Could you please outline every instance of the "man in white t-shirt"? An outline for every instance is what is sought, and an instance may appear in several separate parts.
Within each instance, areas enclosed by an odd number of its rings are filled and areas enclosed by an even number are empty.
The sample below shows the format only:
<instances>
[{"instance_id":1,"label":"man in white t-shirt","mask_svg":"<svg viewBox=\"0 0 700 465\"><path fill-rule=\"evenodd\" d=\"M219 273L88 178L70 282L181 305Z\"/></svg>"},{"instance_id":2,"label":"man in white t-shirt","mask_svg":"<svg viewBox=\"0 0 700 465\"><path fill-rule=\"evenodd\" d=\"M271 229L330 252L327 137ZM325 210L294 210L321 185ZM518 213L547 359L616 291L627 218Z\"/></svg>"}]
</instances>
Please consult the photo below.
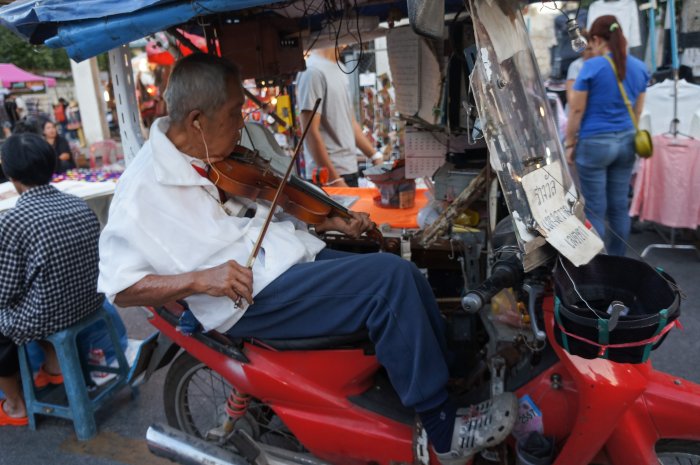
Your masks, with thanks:
<instances>
[{"instance_id":1,"label":"man in white t-shirt","mask_svg":"<svg viewBox=\"0 0 700 465\"><path fill-rule=\"evenodd\" d=\"M327 184L339 187L358 186L357 148L375 164L383 162L382 152L376 152L370 140L364 135L360 126L354 117L352 104L348 91L347 75L340 69L336 59L336 48L312 50L306 63L307 69L298 75L297 82L298 104L301 122L304 127L312 120L304 146L306 157L306 177L311 178L314 169L324 167L328 170ZM321 98L322 102L315 117L311 120L312 109L317 98Z\"/></svg>"}]
</instances>

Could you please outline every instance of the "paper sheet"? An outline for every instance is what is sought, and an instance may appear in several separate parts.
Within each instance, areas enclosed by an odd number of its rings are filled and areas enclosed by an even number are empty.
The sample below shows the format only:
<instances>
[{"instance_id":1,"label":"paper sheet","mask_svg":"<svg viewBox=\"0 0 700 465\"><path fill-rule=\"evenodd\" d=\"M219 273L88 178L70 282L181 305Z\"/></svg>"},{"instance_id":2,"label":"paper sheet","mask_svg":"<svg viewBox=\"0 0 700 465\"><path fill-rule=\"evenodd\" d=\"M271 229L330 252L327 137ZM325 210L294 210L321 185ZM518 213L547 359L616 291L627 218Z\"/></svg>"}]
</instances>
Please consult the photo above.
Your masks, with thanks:
<instances>
[{"instance_id":1,"label":"paper sheet","mask_svg":"<svg viewBox=\"0 0 700 465\"><path fill-rule=\"evenodd\" d=\"M413 179L425 176L432 176L445 162L445 157L448 150L448 143L450 152L463 152L468 146L468 141L466 137L460 136L453 136L448 139L447 135L443 133L420 131L411 127L406 127L405 138L406 179Z\"/></svg>"},{"instance_id":2,"label":"paper sheet","mask_svg":"<svg viewBox=\"0 0 700 465\"><path fill-rule=\"evenodd\" d=\"M522 179L522 183L533 217L537 224L537 229L552 246L576 266L584 265L604 249L603 241L592 232L575 216L567 202L563 181L561 162L557 161L525 175Z\"/></svg>"},{"instance_id":3,"label":"paper sheet","mask_svg":"<svg viewBox=\"0 0 700 465\"><path fill-rule=\"evenodd\" d=\"M440 104L442 75L440 64L437 58L424 39L414 33L410 27L403 27L390 30L387 35L387 45L389 62L395 91L396 110L404 116L416 117L430 124L437 122L433 109Z\"/></svg>"},{"instance_id":4,"label":"paper sheet","mask_svg":"<svg viewBox=\"0 0 700 465\"><path fill-rule=\"evenodd\" d=\"M438 118L434 109L440 105L442 87L441 83L442 79L440 65L438 59L422 37L420 40L421 47L420 72L420 99L417 117L431 124L437 123Z\"/></svg>"},{"instance_id":5,"label":"paper sheet","mask_svg":"<svg viewBox=\"0 0 700 465\"><path fill-rule=\"evenodd\" d=\"M444 163L446 147L433 137L429 132L412 130L407 127L405 135L406 178L411 179L426 176L430 176Z\"/></svg>"},{"instance_id":6,"label":"paper sheet","mask_svg":"<svg viewBox=\"0 0 700 465\"><path fill-rule=\"evenodd\" d=\"M420 40L409 27L390 29L387 34L387 42L388 56L392 79L395 90L395 100L396 110L401 114L413 116L417 111L419 106L419 72L420 62L419 58Z\"/></svg>"}]
</instances>

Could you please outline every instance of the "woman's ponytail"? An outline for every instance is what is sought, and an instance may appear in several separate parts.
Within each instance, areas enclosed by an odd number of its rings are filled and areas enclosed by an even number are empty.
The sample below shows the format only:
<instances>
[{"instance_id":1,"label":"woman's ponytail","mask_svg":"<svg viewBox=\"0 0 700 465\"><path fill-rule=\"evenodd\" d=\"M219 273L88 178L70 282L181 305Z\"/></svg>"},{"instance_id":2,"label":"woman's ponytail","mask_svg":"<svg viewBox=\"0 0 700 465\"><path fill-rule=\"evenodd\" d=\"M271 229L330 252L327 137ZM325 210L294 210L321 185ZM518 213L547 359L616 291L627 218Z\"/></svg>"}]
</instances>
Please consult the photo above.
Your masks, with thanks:
<instances>
[{"instance_id":1,"label":"woman's ponytail","mask_svg":"<svg viewBox=\"0 0 700 465\"><path fill-rule=\"evenodd\" d=\"M611 15L605 15L596 19L592 25L589 32L589 37L597 36L606 41L612 54L612 58L617 70L617 75L620 80L624 80L626 75L627 53L627 41L619 24L616 17Z\"/></svg>"}]
</instances>

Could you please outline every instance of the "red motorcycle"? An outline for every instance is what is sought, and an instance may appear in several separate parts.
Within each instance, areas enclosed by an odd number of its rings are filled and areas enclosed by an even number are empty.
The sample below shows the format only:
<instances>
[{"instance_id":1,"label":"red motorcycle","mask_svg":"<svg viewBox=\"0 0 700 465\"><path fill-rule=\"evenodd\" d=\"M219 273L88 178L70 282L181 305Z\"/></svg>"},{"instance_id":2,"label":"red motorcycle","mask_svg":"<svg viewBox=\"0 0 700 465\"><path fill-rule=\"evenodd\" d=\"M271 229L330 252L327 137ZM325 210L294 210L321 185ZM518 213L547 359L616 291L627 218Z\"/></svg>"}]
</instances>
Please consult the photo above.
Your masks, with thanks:
<instances>
[{"instance_id":1,"label":"red motorcycle","mask_svg":"<svg viewBox=\"0 0 700 465\"><path fill-rule=\"evenodd\" d=\"M581 223L571 245L556 227L584 210L568 170L518 3L502 0L469 0L477 50L465 58L474 63L470 81L493 168L512 218L509 230L497 227L489 247L496 261L489 279L461 299L463 310L448 314L449 341L463 370L449 387L458 405L472 405L511 391L541 419L540 427L523 415L525 425L515 424L521 441L510 439L478 454L472 462L524 463L525 432L539 434L556 448L547 462L560 465L611 464L615 465L700 464L700 386L654 370L647 357L678 320L677 294L669 284L662 293L670 298L663 302L647 287L631 260L614 273L605 273L608 258L594 258L604 262L600 287L610 298L564 298L587 291L578 279L578 269L551 255L545 238L578 255L594 242ZM151 451L185 464L209 463L311 465L330 463L340 465L413 463L438 464L412 411L403 407L376 358L366 334L298 340L227 339L217 335L177 331L182 307L150 309L152 324L168 339L185 350L173 363L166 377L164 399L169 426L153 426L147 436ZM418 30L434 19L437 38L442 38L444 19L437 2L415 1L429 17L419 17L414 26ZM616 292L630 283L643 286L632 292ZM669 280L648 267L644 275ZM654 310L647 315L634 312L647 304ZM532 184L532 172L544 184ZM533 193L538 195L536 205L530 206ZM160 349L172 355L165 342ZM618 287L620 277L630 278ZM587 263L594 253L577 263Z\"/></svg>"},{"instance_id":2,"label":"red motorcycle","mask_svg":"<svg viewBox=\"0 0 700 465\"><path fill-rule=\"evenodd\" d=\"M188 336L177 330L180 305L151 310L151 322L163 335L184 349L169 369L165 383L164 400L169 426L155 425L148 430L148 443L153 452L182 463L291 464L347 464L438 463L416 425L413 413L402 406L372 352L372 346L365 334L300 340L228 340L199 333ZM555 319L558 306L552 294L551 272L544 266L524 276L518 262L511 257L497 262L488 281L461 299L466 312L450 315L450 325L478 327L468 344L484 343L463 364L471 369L453 387L454 396L469 404L506 390L533 401L541 412L544 435L556 442L556 461L537 463L640 465L683 463L700 464L700 386L655 370L650 363L618 363L601 358L586 359L566 352L561 343L563 328ZM505 287L513 287L525 325L516 328L495 320L491 306L482 305ZM513 463L517 446L512 439L476 457L474 463L495 460L499 463ZM652 341L662 339L670 325Z\"/></svg>"}]
</instances>

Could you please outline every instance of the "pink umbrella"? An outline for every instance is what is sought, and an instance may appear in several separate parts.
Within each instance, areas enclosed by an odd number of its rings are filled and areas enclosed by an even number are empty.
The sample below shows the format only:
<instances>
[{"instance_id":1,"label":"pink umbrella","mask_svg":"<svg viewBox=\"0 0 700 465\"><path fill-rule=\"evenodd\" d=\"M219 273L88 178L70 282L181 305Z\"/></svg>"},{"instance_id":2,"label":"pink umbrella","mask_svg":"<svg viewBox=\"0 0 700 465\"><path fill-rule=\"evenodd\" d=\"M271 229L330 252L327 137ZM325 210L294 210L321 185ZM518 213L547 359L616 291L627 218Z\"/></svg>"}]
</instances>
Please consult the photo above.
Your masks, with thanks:
<instances>
[{"instance_id":1,"label":"pink umbrella","mask_svg":"<svg viewBox=\"0 0 700 465\"><path fill-rule=\"evenodd\" d=\"M0 82L2 86L8 89L12 89L14 83L21 83L42 82L49 87L55 87L57 81L53 78L36 75L26 71L12 64L4 64L0 63Z\"/></svg>"}]
</instances>

